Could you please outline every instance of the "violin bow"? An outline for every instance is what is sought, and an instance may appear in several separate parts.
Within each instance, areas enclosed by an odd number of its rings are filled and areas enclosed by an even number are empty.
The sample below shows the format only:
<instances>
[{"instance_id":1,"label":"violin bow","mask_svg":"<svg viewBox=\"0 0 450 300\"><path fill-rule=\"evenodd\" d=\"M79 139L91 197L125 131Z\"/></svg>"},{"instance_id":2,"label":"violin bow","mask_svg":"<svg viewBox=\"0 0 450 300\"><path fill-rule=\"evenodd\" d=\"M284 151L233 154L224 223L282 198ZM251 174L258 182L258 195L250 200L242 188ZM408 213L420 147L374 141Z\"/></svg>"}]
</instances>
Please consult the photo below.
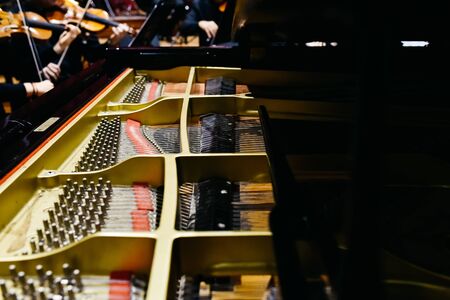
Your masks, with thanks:
<instances>
[{"instance_id":1,"label":"violin bow","mask_svg":"<svg viewBox=\"0 0 450 300\"><path fill-rule=\"evenodd\" d=\"M16 0L19 10L19 12L22 18L23 25L24 25L28 43L32 54L34 64L40 81L43 81L42 72L42 66L37 49L31 36L30 29L27 24L26 18L21 5L20 0Z\"/></svg>"},{"instance_id":2,"label":"violin bow","mask_svg":"<svg viewBox=\"0 0 450 300\"><path fill-rule=\"evenodd\" d=\"M80 25L85 16L88 9L92 2L92 0L88 0L84 8L83 13L81 17L78 21L76 27L80 27ZM70 45L68 45L62 53L57 65L60 67L69 49ZM20 0L16 0L18 1Z\"/></svg>"}]
</instances>

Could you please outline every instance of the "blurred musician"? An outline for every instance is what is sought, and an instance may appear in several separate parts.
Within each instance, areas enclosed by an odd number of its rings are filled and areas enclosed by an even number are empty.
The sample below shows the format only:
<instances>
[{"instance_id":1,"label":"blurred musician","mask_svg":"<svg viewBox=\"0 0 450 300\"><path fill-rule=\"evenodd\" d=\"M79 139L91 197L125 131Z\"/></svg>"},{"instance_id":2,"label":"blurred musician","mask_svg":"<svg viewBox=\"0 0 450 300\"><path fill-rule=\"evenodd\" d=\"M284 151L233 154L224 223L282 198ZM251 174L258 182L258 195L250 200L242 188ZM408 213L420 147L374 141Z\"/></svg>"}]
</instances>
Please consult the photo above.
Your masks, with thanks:
<instances>
[{"instance_id":1,"label":"blurred musician","mask_svg":"<svg viewBox=\"0 0 450 300\"><path fill-rule=\"evenodd\" d=\"M181 35L199 35L199 42L200 46L207 46L213 44L223 16L227 3L225 0L194 0L192 4L192 8L186 17L180 28Z\"/></svg>"},{"instance_id":2,"label":"blurred musician","mask_svg":"<svg viewBox=\"0 0 450 300\"><path fill-rule=\"evenodd\" d=\"M23 52L26 52L25 49L18 49L12 46L6 38L2 39L0 55L3 62L1 65L0 72L7 78L15 77L20 78L17 66L22 65L22 71L28 79L23 80L19 83L0 83L0 119L5 115L3 103L8 101L13 111L31 99L42 95L50 90L54 87L54 82L58 81L60 77L61 71L60 67L54 63L48 63L41 71L41 76L43 80L39 81L36 70L31 67L34 64L29 64L26 69L19 61L26 61L30 63L30 61L19 55ZM69 30L62 34L52 50L56 54L64 51L76 37L78 33L77 29L73 29L73 31Z\"/></svg>"},{"instance_id":3,"label":"blurred musician","mask_svg":"<svg viewBox=\"0 0 450 300\"><path fill-rule=\"evenodd\" d=\"M78 38L71 44L70 48L61 65L61 80L80 71L88 64L102 58L105 47L114 46L113 47L127 45L130 39L127 33L129 27L125 24L120 24L116 27L113 27L111 34L105 43L101 44L97 34L85 31L81 36L79 28L77 34ZM24 11L30 11L35 12L49 19L55 12L59 12L64 9L61 5L61 1L57 0L24 0L22 6ZM58 42L59 34L54 33L49 41L45 42L40 41L35 43L42 60L42 64L45 65L51 62L57 63L61 54L57 51L53 51ZM17 48L22 49L21 43L24 43L24 38L14 38ZM25 71L21 73L19 80L30 80ZM23 66L19 66L19 69L27 69L29 62L24 62ZM68 24L67 26L72 33L75 26Z\"/></svg>"},{"instance_id":4,"label":"blurred musician","mask_svg":"<svg viewBox=\"0 0 450 300\"><path fill-rule=\"evenodd\" d=\"M41 70L35 69L41 65L33 63L32 52L36 55L36 51L31 51L30 44L25 43L26 37L23 33L19 34L13 34L9 37L5 37L1 38L0 47L0 56L2 60L0 67L0 74L2 74L7 82L0 84L0 117L4 116L5 112L3 108L3 103L8 101L13 110L19 107L25 103L30 99L40 96L53 88L55 83L59 80L61 73L61 68L56 64L50 61L52 57L57 57L68 48L81 32L78 27L71 25L67 25L67 30L60 34L53 46L49 47L39 55L39 61L47 64ZM13 84L12 77L21 82ZM22 42L18 43L19 39Z\"/></svg>"}]
</instances>

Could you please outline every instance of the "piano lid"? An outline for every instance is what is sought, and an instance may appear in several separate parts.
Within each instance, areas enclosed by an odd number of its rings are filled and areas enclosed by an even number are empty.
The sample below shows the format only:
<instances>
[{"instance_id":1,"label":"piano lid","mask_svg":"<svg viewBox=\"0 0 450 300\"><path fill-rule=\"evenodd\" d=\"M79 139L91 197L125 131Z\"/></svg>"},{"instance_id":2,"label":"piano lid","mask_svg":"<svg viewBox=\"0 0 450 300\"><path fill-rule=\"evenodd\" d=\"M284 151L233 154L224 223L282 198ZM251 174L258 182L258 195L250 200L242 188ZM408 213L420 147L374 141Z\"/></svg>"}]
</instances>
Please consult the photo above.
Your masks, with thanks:
<instances>
[{"instance_id":1,"label":"piano lid","mask_svg":"<svg viewBox=\"0 0 450 300\"><path fill-rule=\"evenodd\" d=\"M232 25L231 36L235 41L241 30L250 28L253 34L258 33L257 38L274 41L301 41L314 38L319 41L329 39L356 38L360 32L365 32L368 28L367 22L371 22L378 32L388 34L390 39L409 40L418 40L425 39L444 40L445 38L437 34L441 28L448 28L450 22L448 17L450 9L450 4L438 0L424 1L415 0L381 1L369 4L363 1L333 0L309 1L302 1L280 0L276 1L266 0L237 0ZM253 38L252 42L262 42Z\"/></svg>"},{"instance_id":2,"label":"piano lid","mask_svg":"<svg viewBox=\"0 0 450 300\"><path fill-rule=\"evenodd\" d=\"M249 1L243 0L229 0L225 14L215 40L216 44L209 47L148 47L148 38L143 38L126 49L109 49L107 55L114 63L141 68L147 66L154 68L165 68L179 66L222 66L270 69L293 69L308 72L333 72L356 73L368 50L385 56L392 72L401 76L405 73L429 72L446 64L450 64L447 55L450 45L446 38L438 35L439 29L448 27L444 11L450 11L445 4L432 0L425 3L416 0L410 1L400 0L395 4L379 2L372 6L358 1L346 1L324 0L319 2L282 0L278 1L262 0ZM140 35L145 36L144 30Z\"/></svg>"}]
</instances>

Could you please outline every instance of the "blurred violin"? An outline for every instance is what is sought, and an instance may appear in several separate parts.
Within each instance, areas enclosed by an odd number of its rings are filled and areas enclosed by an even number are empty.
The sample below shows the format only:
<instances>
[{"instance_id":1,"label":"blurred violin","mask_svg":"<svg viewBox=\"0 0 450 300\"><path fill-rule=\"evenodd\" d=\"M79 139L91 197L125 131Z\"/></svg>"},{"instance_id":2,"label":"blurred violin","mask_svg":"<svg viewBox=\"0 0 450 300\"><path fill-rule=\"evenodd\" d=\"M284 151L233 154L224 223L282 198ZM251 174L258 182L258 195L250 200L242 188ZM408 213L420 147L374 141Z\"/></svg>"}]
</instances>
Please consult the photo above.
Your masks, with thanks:
<instances>
[{"instance_id":1,"label":"blurred violin","mask_svg":"<svg viewBox=\"0 0 450 300\"><path fill-rule=\"evenodd\" d=\"M55 31L61 32L65 30L65 26L56 24L52 24L48 22L45 18L36 13L32 12L25 12L25 23L23 22L22 15L18 13L13 13L5 11L0 9L0 37L10 37L14 33L26 33L27 27L24 25L26 24L32 37L41 40L48 40L52 36L52 32Z\"/></svg>"},{"instance_id":2,"label":"blurred violin","mask_svg":"<svg viewBox=\"0 0 450 300\"><path fill-rule=\"evenodd\" d=\"M226 9L227 5L227 1L222 1L224 2L220 4L218 8L220 12L224 13Z\"/></svg>"},{"instance_id":3,"label":"blurred violin","mask_svg":"<svg viewBox=\"0 0 450 300\"><path fill-rule=\"evenodd\" d=\"M118 27L120 23L113 21L109 19L109 14L104 10L96 8L89 8L85 13L83 8L79 6L78 2L74 0L58 0L57 3L59 9L53 12L46 17L53 23L78 22L83 16L83 20L81 20L80 27L88 31L94 32L98 32L103 30L107 26ZM129 27L128 33L132 35L137 34L133 28Z\"/></svg>"}]
</instances>

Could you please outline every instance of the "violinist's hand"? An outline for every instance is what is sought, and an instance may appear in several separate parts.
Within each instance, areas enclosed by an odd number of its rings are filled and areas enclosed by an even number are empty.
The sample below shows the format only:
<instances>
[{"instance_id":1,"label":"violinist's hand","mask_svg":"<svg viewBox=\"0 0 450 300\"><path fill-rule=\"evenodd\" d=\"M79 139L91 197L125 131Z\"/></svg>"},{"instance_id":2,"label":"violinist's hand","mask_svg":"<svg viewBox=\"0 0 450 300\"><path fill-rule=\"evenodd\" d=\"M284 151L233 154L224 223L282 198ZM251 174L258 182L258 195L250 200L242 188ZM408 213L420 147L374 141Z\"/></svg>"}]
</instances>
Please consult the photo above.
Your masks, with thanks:
<instances>
[{"instance_id":1,"label":"violinist's hand","mask_svg":"<svg viewBox=\"0 0 450 300\"><path fill-rule=\"evenodd\" d=\"M40 96L45 93L52 89L53 89L54 85L50 80L44 80L46 81L38 82L24 83L25 88L27 95L27 97L31 97Z\"/></svg>"},{"instance_id":2,"label":"violinist's hand","mask_svg":"<svg viewBox=\"0 0 450 300\"><path fill-rule=\"evenodd\" d=\"M110 35L109 40L109 44L113 46L117 45L127 34L130 29L130 28L128 25L124 24L120 24L116 27L112 27L112 29L113 33Z\"/></svg>"},{"instance_id":3,"label":"violinist's hand","mask_svg":"<svg viewBox=\"0 0 450 300\"><path fill-rule=\"evenodd\" d=\"M218 25L213 21L207 21L203 20L198 22L198 26L205 32L208 38L209 39L210 39L214 38L218 30Z\"/></svg>"},{"instance_id":4,"label":"violinist's hand","mask_svg":"<svg viewBox=\"0 0 450 300\"><path fill-rule=\"evenodd\" d=\"M53 49L57 54L61 54L77 37L81 32L81 30L76 26L67 23L66 27L66 31L63 32L60 36L58 42L54 45Z\"/></svg>"},{"instance_id":5,"label":"violinist's hand","mask_svg":"<svg viewBox=\"0 0 450 300\"><path fill-rule=\"evenodd\" d=\"M39 96L40 96L45 93L54 88L54 84L50 81L48 80L44 80L46 81L38 82L34 83L34 84L36 88L36 95Z\"/></svg>"},{"instance_id":6,"label":"violinist's hand","mask_svg":"<svg viewBox=\"0 0 450 300\"><path fill-rule=\"evenodd\" d=\"M60 75L61 70L59 66L58 65L53 63L49 63L46 67L43 68L43 74L46 79L54 82L58 80Z\"/></svg>"}]
</instances>

